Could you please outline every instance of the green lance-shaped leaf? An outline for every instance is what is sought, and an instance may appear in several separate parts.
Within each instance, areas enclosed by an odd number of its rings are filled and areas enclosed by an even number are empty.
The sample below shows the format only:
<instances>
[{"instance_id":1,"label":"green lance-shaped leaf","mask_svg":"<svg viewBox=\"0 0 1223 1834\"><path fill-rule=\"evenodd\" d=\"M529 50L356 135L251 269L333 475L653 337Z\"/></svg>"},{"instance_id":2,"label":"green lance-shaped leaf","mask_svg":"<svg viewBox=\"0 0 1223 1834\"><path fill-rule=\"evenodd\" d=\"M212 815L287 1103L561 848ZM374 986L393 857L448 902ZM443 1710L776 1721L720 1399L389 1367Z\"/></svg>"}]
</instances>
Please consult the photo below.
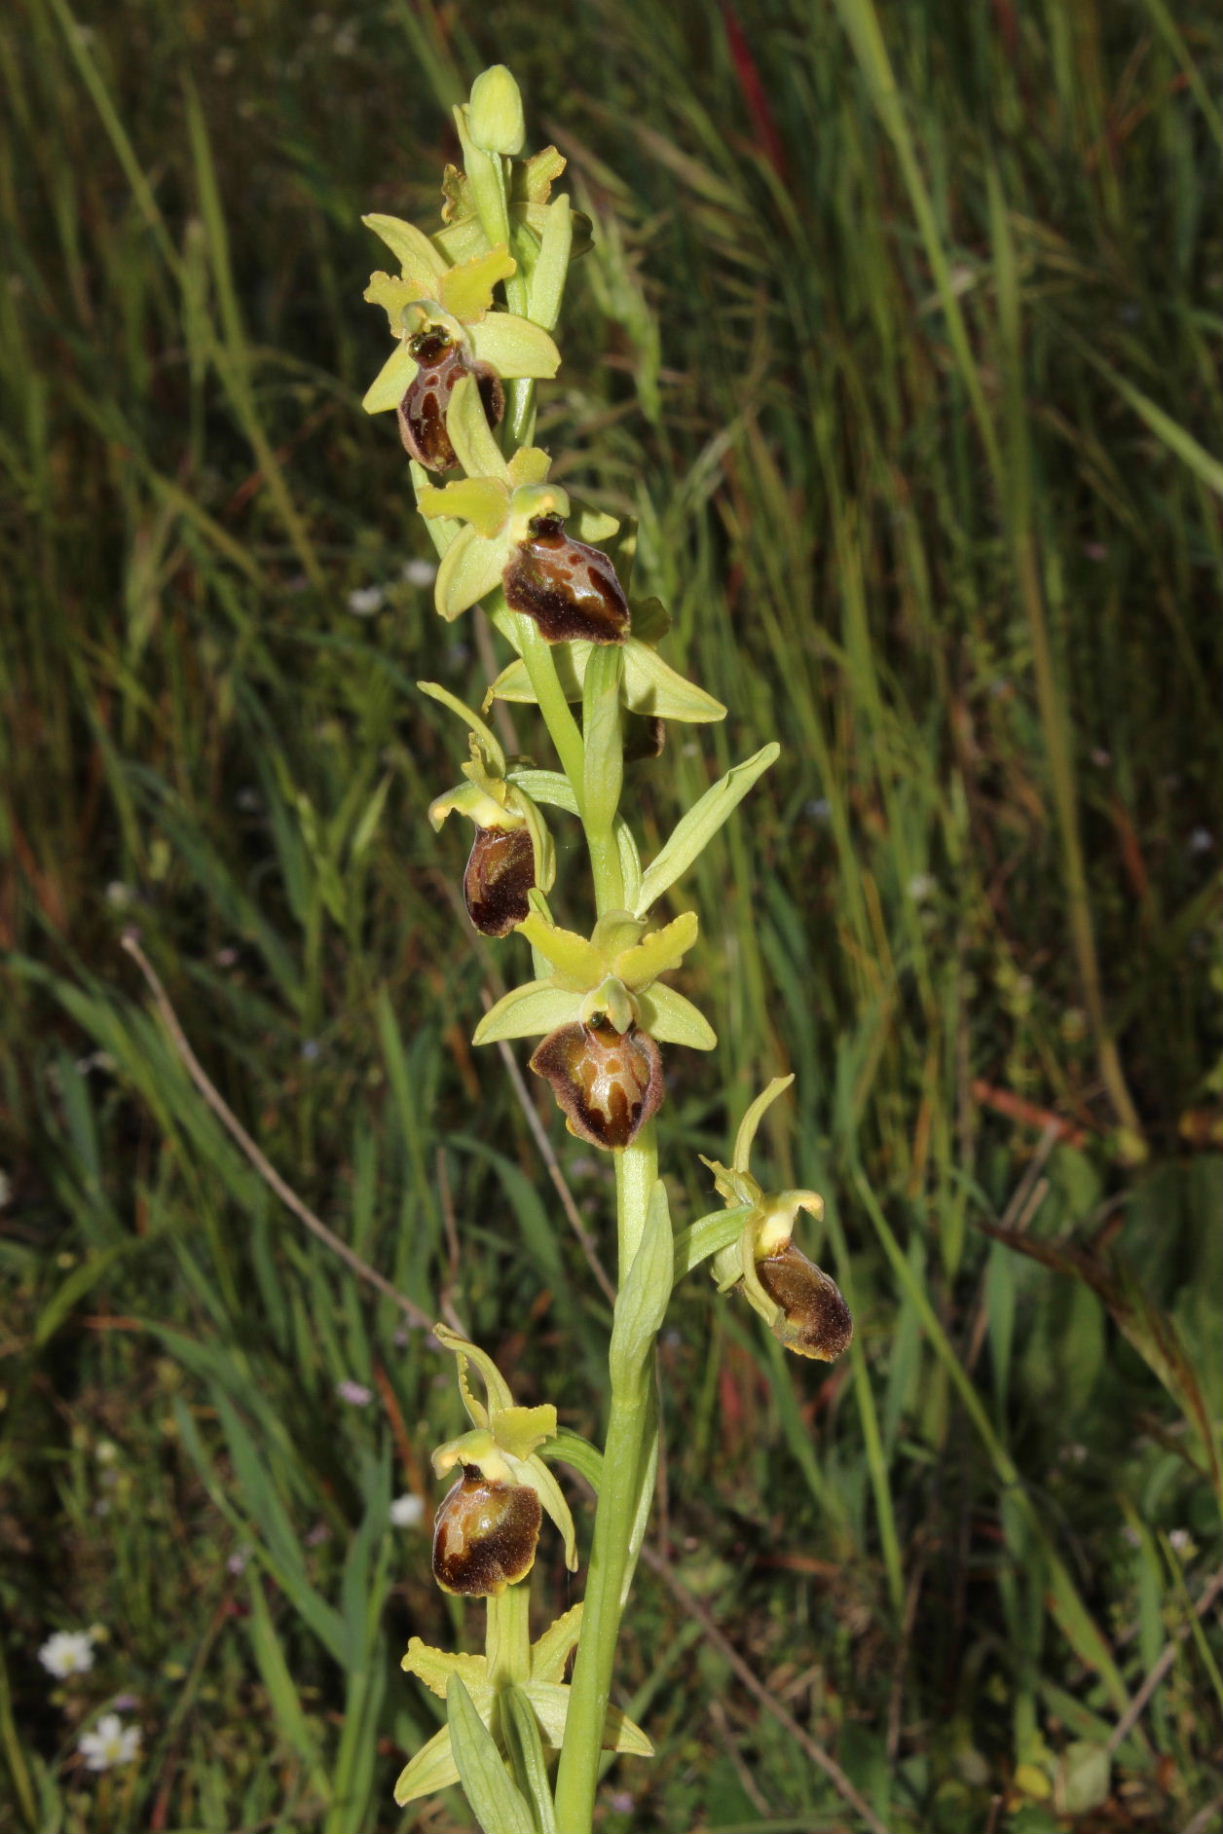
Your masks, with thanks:
<instances>
[{"instance_id":1,"label":"green lance-shaped leaf","mask_svg":"<svg viewBox=\"0 0 1223 1834\"><path fill-rule=\"evenodd\" d=\"M530 276L529 289L529 315L532 321L550 331L557 324L572 249L573 223L569 197L563 193L549 206L539 252Z\"/></svg>"},{"instance_id":2,"label":"green lance-shaped leaf","mask_svg":"<svg viewBox=\"0 0 1223 1834\"><path fill-rule=\"evenodd\" d=\"M508 1775L493 1736L482 1721L460 1676L454 1675L447 1690L448 1718L455 1760L467 1800L485 1834L538 1834L528 1803Z\"/></svg>"},{"instance_id":3,"label":"green lance-shaped leaf","mask_svg":"<svg viewBox=\"0 0 1223 1834\"><path fill-rule=\"evenodd\" d=\"M623 761L621 735L620 690L623 661L622 650L616 645L599 645L587 665L583 689L583 735L585 763L582 806L587 823L598 832L609 830L618 808L623 778Z\"/></svg>"},{"instance_id":4,"label":"green lance-shaped leaf","mask_svg":"<svg viewBox=\"0 0 1223 1834\"><path fill-rule=\"evenodd\" d=\"M732 768L683 816L660 853L643 873L635 908L636 915L643 916L656 901L694 862L760 776L775 762L780 753L780 746L772 741L747 760Z\"/></svg>"},{"instance_id":5,"label":"green lance-shaped leaf","mask_svg":"<svg viewBox=\"0 0 1223 1834\"><path fill-rule=\"evenodd\" d=\"M643 1367L663 1321L671 1293L674 1268L674 1243L666 1191L662 1180L657 1180L652 1189L641 1241L617 1302L609 1354L609 1366L613 1391L628 1397L640 1383Z\"/></svg>"},{"instance_id":6,"label":"green lance-shaped leaf","mask_svg":"<svg viewBox=\"0 0 1223 1834\"><path fill-rule=\"evenodd\" d=\"M518 1686L511 1684L500 1690L498 1697L501 1729L520 1790L531 1804L539 1834L557 1834L557 1827L545 1753L539 1725L527 1695Z\"/></svg>"}]
</instances>

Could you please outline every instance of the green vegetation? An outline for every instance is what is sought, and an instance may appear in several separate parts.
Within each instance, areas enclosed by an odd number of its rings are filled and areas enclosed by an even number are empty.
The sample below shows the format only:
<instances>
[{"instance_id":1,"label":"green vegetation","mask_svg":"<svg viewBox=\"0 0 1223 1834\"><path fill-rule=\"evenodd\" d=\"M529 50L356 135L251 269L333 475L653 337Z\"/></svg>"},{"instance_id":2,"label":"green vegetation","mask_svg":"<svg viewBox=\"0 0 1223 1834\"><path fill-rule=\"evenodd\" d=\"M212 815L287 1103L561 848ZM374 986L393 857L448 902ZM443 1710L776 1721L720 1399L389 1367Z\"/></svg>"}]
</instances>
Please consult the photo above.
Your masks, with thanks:
<instances>
[{"instance_id":1,"label":"green vegetation","mask_svg":"<svg viewBox=\"0 0 1223 1834\"><path fill-rule=\"evenodd\" d=\"M452 1300L529 1405L545 1380L567 1426L602 1438L589 1404L610 1317L502 1064L468 1043L491 983L485 947L444 971L466 837L428 829L425 806L453 777L452 716L411 686L425 676L476 702L487 674L478 619L442 626L413 564L428 557L392 426L358 407L386 343L359 290L382 258L360 212L432 219L440 117L484 64L508 57L593 226L557 384L542 386L539 441L568 456L562 482L643 523L637 569L674 613L669 658L733 708L725 728L672 728L667 774L637 766L656 844L706 785L776 732L783 756L683 885L705 941L684 984L720 1034L708 1058L676 1052L661 1128L677 1228L713 1204L698 1153L723 1158L737 1116L775 1073L798 1073L754 1147L760 1178L824 1192L828 1220L810 1239L852 1303L859 1331L843 1367L795 1369L754 1317L697 1276L680 1285L664 1338L670 1452L622 1656L623 1704L660 1755L619 1760L603 1791L607 1831L860 1829L821 1756L832 1758L892 1834L1207 1833L1220 1816L1223 1684L1217 1605L1221 1367L1218 711L1223 255L1215 202L1223 48L1213 10L1192 0L995 0L759 0L750 8L613 0L552 10L403 1L337 15L288 7L18 2L0 21L5 96L0 799L4 1231L0 1246L0 1828L49 1834L470 1827L460 1796L395 1812L390 1788L442 1708L397 1666L408 1636L476 1649L475 1615L434 1590L423 1529L388 1525L392 1497L436 1498L427 1449L462 1426L450 1360L280 1204L200 1098L120 936L134 924L208 1073L303 1201L428 1317ZM580 1216L605 1254L613 1209L606 1166L562 1135L546 1090L539 1109ZM77 1739L114 1701L143 1738L137 1761L87 1772ZM51 1632L101 1626L89 1671L57 1682L37 1658Z\"/></svg>"}]
</instances>

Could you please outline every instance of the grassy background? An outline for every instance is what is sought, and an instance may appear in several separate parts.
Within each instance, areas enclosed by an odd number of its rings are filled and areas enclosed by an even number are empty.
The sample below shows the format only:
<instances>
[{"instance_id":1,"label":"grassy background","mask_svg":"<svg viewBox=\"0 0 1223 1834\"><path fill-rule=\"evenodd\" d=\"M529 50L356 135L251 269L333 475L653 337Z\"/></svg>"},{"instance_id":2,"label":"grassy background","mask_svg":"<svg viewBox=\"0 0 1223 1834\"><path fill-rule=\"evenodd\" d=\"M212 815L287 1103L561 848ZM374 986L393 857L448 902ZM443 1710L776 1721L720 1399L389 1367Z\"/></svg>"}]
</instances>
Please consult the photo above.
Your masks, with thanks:
<instances>
[{"instance_id":1,"label":"grassy background","mask_svg":"<svg viewBox=\"0 0 1223 1834\"><path fill-rule=\"evenodd\" d=\"M434 8L425 0L316 13L281 5L18 2L4 13L2 689L3 1144L0 1827L41 1831L467 1828L460 1797L395 1814L389 1787L439 1707L396 1671L407 1634L476 1647L480 1625L433 1590L422 1532L387 1528L391 1494L432 1495L428 1448L458 1425L451 1370L277 1205L194 1095L118 937L135 922L206 1065L277 1166L339 1233L431 1314L448 1293L528 1401L549 1394L572 1426L597 1434L608 1320L496 1055L467 1049L483 986L517 956L468 947L451 905L463 837L430 834L422 810L455 777L454 731L410 683L428 675L477 700L487 675L474 619L444 629L403 563L426 552L391 426L356 405L384 350L361 288L379 258L363 209L433 221L450 105L485 62L510 60L526 88L535 144L555 138L597 237L574 282L541 435L593 497L641 518L643 577L674 611L670 656L732 707L725 729L681 729L633 789L647 845L720 768L777 735L784 758L683 888L705 931L686 984L720 1031L711 1060L673 1052L662 1143L678 1218L709 1207L698 1151L722 1157L743 1105L770 1074L796 1069L796 1094L762 1142L761 1170L827 1193L821 1253L852 1297L860 1331L843 1369L793 1365L699 1277L678 1292L663 1352L669 1446L658 1544L737 1649L896 1831L1206 1830L1216 1824L1223 1704L1217 1612L1194 1613L1218 1565L1220 1365L1218 520L1220 39L1211 8L1154 1L759 1L738 13L693 0ZM616 1830L851 1828L854 1818L658 1577L643 1572L623 1652L623 1696L660 1750L613 1773L601 1825ZM145 1733L142 1763L98 1782L73 1757L79 1726L119 1694ZM93 1673L58 1690L35 1659L49 1631L103 1625ZM609 1177L547 1117L582 1213L605 1216ZM539 1610L571 1597L554 1546L540 1559ZM1002 1219L1045 1253L1045 1265L984 1233ZM1126 1713L1147 1674L1176 1648L1143 1713ZM355 616L348 595L374 584L383 608ZM345 1378L374 1391L367 1408L336 1397Z\"/></svg>"}]
</instances>

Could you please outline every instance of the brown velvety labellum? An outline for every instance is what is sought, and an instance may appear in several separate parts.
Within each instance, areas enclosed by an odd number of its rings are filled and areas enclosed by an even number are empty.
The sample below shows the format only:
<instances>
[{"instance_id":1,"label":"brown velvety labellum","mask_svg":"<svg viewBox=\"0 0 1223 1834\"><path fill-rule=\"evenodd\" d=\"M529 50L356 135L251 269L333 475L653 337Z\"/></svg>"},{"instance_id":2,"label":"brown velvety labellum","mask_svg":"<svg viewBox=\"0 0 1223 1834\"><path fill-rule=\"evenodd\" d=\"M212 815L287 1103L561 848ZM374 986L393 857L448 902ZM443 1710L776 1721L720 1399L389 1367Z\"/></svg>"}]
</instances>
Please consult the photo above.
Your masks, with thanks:
<instances>
[{"instance_id":1,"label":"brown velvety labellum","mask_svg":"<svg viewBox=\"0 0 1223 1834\"><path fill-rule=\"evenodd\" d=\"M447 1592L472 1597L496 1596L526 1576L534 1562L543 1513L538 1495L530 1486L493 1482L474 1467L464 1467L462 1478L451 1489L436 1512L432 1560L435 1581Z\"/></svg>"},{"instance_id":2,"label":"brown velvety labellum","mask_svg":"<svg viewBox=\"0 0 1223 1834\"><path fill-rule=\"evenodd\" d=\"M530 1068L550 1082L559 1106L565 1114L570 1133L607 1150L627 1146L661 1106L664 1092L661 1052L653 1039L633 1026L622 1036L607 1019L592 1024L572 1023L557 1028L542 1041L530 1059Z\"/></svg>"},{"instance_id":3,"label":"brown velvety labellum","mask_svg":"<svg viewBox=\"0 0 1223 1834\"><path fill-rule=\"evenodd\" d=\"M564 535L562 518L552 515L536 518L529 526L530 532L504 569L503 582L509 606L532 617L548 642L586 640L601 644L620 643L630 629L629 608L611 560L602 551Z\"/></svg>"},{"instance_id":4,"label":"brown velvety labellum","mask_svg":"<svg viewBox=\"0 0 1223 1834\"><path fill-rule=\"evenodd\" d=\"M756 1263L756 1273L766 1292L782 1310L785 1320L778 1333L785 1347L799 1354L818 1360L833 1361L842 1354L853 1338L853 1322L849 1308L836 1283L791 1242Z\"/></svg>"},{"instance_id":5,"label":"brown velvety labellum","mask_svg":"<svg viewBox=\"0 0 1223 1834\"><path fill-rule=\"evenodd\" d=\"M529 914L528 893L535 884L535 864L533 843L529 831L477 827L464 878L464 896L469 917L477 930L489 937L504 937Z\"/></svg>"},{"instance_id":6,"label":"brown velvety labellum","mask_svg":"<svg viewBox=\"0 0 1223 1834\"><path fill-rule=\"evenodd\" d=\"M407 453L431 471L444 472L454 468L458 462L446 425L446 414L455 385L464 374L474 374L488 421L494 428L504 415L504 391L498 374L488 364L470 364L459 345L453 344L440 330L433 328L412 338L409 349L419 365L417 373L398 407L398 421L401 438Z\"/></svg>"}]
</instances>

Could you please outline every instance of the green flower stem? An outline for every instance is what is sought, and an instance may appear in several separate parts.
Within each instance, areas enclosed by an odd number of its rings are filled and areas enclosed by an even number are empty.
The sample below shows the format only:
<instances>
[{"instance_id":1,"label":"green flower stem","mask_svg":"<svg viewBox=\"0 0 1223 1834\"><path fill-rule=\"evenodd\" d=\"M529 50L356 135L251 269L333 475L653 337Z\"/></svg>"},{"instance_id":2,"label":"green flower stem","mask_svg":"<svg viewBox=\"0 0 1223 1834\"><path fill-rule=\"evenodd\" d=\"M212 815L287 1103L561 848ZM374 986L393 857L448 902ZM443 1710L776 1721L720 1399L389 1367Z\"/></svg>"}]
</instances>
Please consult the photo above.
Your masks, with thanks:
<instances>
[{"instance_id":1,"label":"green flower stem","mask_svg":"<svg viewBox=\"0 0 1223 1834\"><path fill-rule=\"evenodd\" d=\"M600 916L609 911L619 911L625 908L625 894L622 865L612 825L598 831L590 824L586 824L586 836L590 854L596 897L596 911Z\"/></svg>"},{"instance_id":2,"label":"green flower stem","mask_svg":"<svg viewBox=\"0 0 1223 1834\"><path fill-rule=\"evenodd\" d=\"M525 1682L530 1676L529 1604L530 1600L530 1581L524 1581L487 1600L486 1635L486 1655L489 1678L494 1687Z\"/></svg>"},{"instance_id":3,"label":"green flower stem","mask_svg":"<svg viewBox=\"0 0 1223 1834\"><path fill-rule=\"evenodd\" d=\"M565 773L581 808L584 773L584 747L581 733L561 686L551 648L530 618L520 613L517 619L519 648L548 731Z\"/></svg>"},{"instance_id":4,"label":"green flower stem","mask_svg":"<svg viewBox=\"0 0 1223 1834\"><path fill-rule=\"evenodd\" d=\"M642 1484L653 1470L657 1435L653 1359L647 1356L629 1390L613 1388L600 1491L582 1623L555 1794L557 1825L568 1834L590 1834L615 1655L624 1600L632 1577L634 1525L638 1517ZM653 1123L643 1128L636 1141L615 1155L621 1291L645 1226L649 1194L657 1177L657 1150Z\"/></svg>"}]
</instances>

